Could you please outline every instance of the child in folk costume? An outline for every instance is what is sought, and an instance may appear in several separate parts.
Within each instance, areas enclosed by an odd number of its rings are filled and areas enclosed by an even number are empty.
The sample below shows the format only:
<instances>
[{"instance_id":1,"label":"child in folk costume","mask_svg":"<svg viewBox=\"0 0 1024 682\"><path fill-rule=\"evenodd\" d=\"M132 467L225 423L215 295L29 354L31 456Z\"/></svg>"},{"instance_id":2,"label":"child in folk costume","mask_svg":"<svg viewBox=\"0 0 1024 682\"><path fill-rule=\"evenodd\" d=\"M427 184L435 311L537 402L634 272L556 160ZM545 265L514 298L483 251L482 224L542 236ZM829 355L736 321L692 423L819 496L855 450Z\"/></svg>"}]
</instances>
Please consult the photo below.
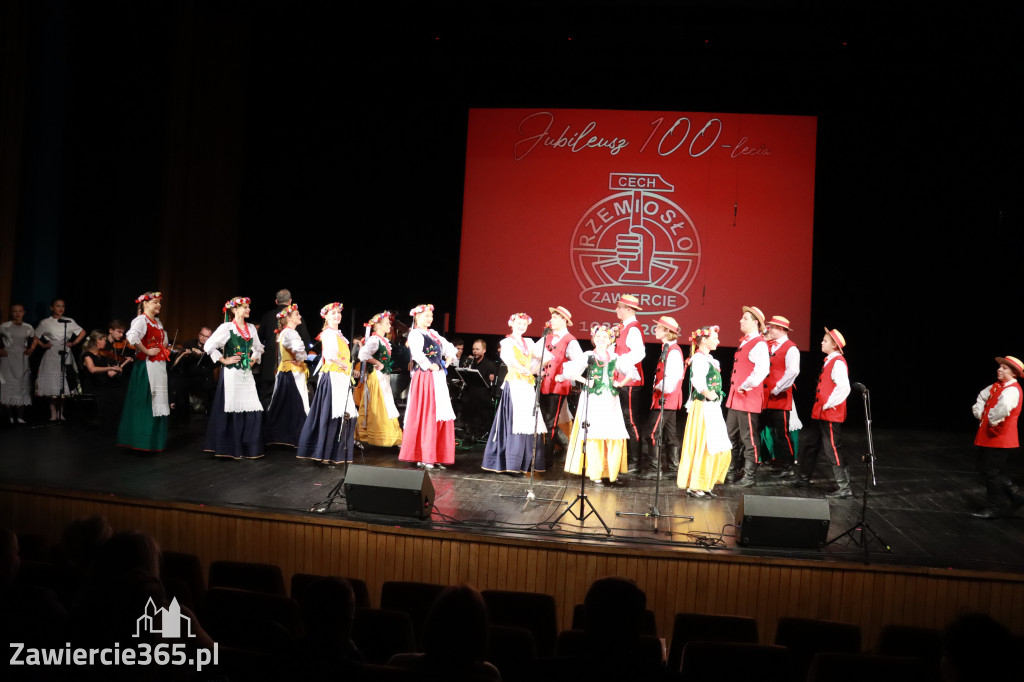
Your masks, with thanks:
<instances>
[{"instance_id":1,"label":"child in folk costume","mask_svg":"<svg viewBox=\"0 0 1024 682\"><path fill-rule=\"evenodd\" d=\"M543 417L534 411L536 378L540 360L533 357L535 343L523 336L532 320L526 313L516 313L507 320L512 332L500 342L499 355L508 368L497 413L492 424L484 454L482 468L489 471L522 474L529 471L532 463L535 471L545 471L544 435L546 428ZM536 448L536 462L532 460Z\"/></svg>"},{"instance_id":2,"label":"child in folk costume","mask_svg":"<svg viewBox=\"0 0 1024 682\"><path fill-rule=\"evenodd\" d=\"M636 380L639 376L632 364L618 365L618 356L610 348L614 336L613 329L607 325L595 325L591 330L594 350L585 352L581 360L568 362L563 365L563 375L585 385L578 405L566 458L565 471L579 475L584 473L584 444L586 448L585 474L593 481L612 486L624 486L618 475L627 472L627 442L629 435L624 424L622 410L619 400L619 388L627 382ZM584 433L583 424L585 419L590 425ZM614 379L616 370L622 375L621 379ZM589 377L584 376L589 366Z\"/></svg>"},{"instance_id":3,"label":"child in folk costume","mask_svg":"<svg viewBox=\"0 0 1024 682\"><path fill-rule=\"evenodd\" d=\"M675 319L669 316L662 316L655 324L654 335L663 345L656 372L650 412L645 431L646 436L640 459L641 477L651 474L657 475L655 468L659 464L653 460L660 429L661 434L660 466L662 470L677 472L679 462L679 442L677 434L677 414L682 404L682 393L685 374L685 363L682 350L677 342L679 334L679 326ZM662 417L661 401L664 397L664 416Z\"/></svg>"},{"instance_id":4,"label":"child in folk costume","mask_svg":"<svg viewBox=\"0 0 1024 682\"><path fill-rule=\"evenodd\" d=\"M31 386L31 375L29 359L38 344L34 329L30 324L24 322L25 308L20 304L13 304L11 308L11 320L0 324L0 402L7 410L11 424L25 424L24 409L32 403Z\"/></svg>"},{"instance_id":5,"label":"child in folk costume","mask_svg":"<svg viewBox=\"0 0 1024 682\"><path fill-rule=\"evenodd\" d=\"M204 451L213 453L218 457L255 459L263 456L262 424L263 411L251 367L260 361L264 350L255 326L246 321L250 314L250 298L236 297L226 302L222 308L226 321L218 327L204 345L204 350L214 362L223 365L210 414Z\"/></svg>"},{"instance_id":6,"label":"child in folk costume","mask_svg":"<svg viewBox=\"0 0 1024 682\"><path fill-rule=\"evenodd\" d=\"M295 328L303 321L297 306L293 302L276 314L277 323L278 365L272 398L265 417L265 439L268 444L277 444L297 447L301 431L309 411L309 398L307 386L308 370L305 362L307 357L305 345Z\"/></svg>"},{"instance_id":7,"label":"child in folk costume","mask_svg":"<svg viewBox=\"0 0 1024 682\"><path fill-rule=\"evenodd\" d=\"M1010 515L1024 503L1024 496L1004 473L1003 469L1007 456L1019 451L1018 418L1024 403L1024 390L1018 380L1024 373L1024 363L1012 356L994 358L999 365L996 382L980 392L973 407L973 415L980 422L974 442L978 449L977 467L985 482L987 503L985 509L971 514L976 518L993 519Z\"/></svg>"},{"instance_id":8,"label":"child in folk costume","mask_svg":"<svg viewBox=\"0 0 1024 682\"><path fill-rule=\"evenodd\" d=\"M433 320L433 305L425 304L410 310L415 325L409 332L407 341L412 361L412 374L405 417L403 441L399 457L399 461L414 462L421 468L441 468L454 463L455 440L454 435L454 414L446 381L446 366L455 362L456 352L454 346L430 328Z\"/></svg>"},{"instance_id":9,"label":"child in folk costume","mask_svg":"<svg viewBox=\"0 0 1024 682\"><path fill-rule=\"evenodd\" d=\"M732 448L722 411L722 403L724 396L719 361L710 354L719 346L719 326L704 326L691 333L690 380L689 398L686 404L688 416L684 431L677 477L677 485L693 497L715 496L712 491L715 484L724 484L732 456Z\"/></svg>"},{"instance_id":10,"label":"child in folk costume","mask_svg":"<svg viewBox=\"0 0 1024 682\"><path fill-rule=\"evenodd\" d=\"M127 343L136 349L136 362L140 364L131 374L128 388L125 396L117 438L117 445L145 451L161 451L165 449L167 433L167 421L170 411L168 392L167 361L170 356L167 335L158 316L162 307L162 292L146 292L136 299L138 315L132 322L126 336Z\"/></svg>"},{"instance_id":11,"label":"child in folk costume","mask_svg":"<svg viewBox=\"0 0 1024 682\"><path fill-rule=\"evenodd\" d=\"M376 315L364 324L368 333L357 357L363 364L364 384L360 406L361 417L358 421L356 436L358 440L379 447L393 447L401 444L403 435L399 420L399 413L392 394L391 379L393 367L391 342L388 337L392 328L392 313L385 311Z\"/></svg>"},{"instance_id":12,"label":"child in folk costume","mask_svg":"<svg viewBox=\"0 0 1024 682\"><path fill-rule=\"evenodd\" d=\"M841 427L846 417L847 408L846 401L851 389L845 353L846 340L837 329L830 330L826 327L820 350L827 355L818 381L815 401L812 411L812 425L801 437L800 475L794 486L801 487L811 485L811 480L819 454L824 451L833 471L837 486L837 491L826 494L827 498L844 499L852 497L848 462L842 449Z\"/></svg>"},{"instance_id":13,"label":"child in folk costume","mask_svg":"<svg viewBox=\"0 0 1024 682\"><path fill-rule=\"evenodd\" d=\"M343 307L339 301L324 306L320 311L325 326L318 338L322 345L321 365L316 391L300 435L297 458L332 464L353 461L354 432L358 410L352 392L352 366L349 342L339 330Z\"/></svg>"}]
</instances>

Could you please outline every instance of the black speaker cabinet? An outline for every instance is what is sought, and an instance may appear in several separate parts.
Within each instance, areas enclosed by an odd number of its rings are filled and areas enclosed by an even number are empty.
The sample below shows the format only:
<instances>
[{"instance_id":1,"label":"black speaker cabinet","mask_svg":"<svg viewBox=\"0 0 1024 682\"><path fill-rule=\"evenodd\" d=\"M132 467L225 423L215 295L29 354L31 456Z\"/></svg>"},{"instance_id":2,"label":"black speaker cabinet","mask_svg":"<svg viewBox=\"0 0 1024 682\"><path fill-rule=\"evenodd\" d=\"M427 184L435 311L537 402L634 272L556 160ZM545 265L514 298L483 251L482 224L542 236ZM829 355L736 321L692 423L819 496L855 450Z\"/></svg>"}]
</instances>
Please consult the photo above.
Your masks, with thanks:
<instances>
[{"instance_id":1,"label":"black speaker cabinet","mask_svg":"<svg viewBox=\"0 0 1024 682\"><path fill-rule=\"evenodd\" d=\"M349 465L344 485L347 510L352 511L399 516L413 517L424 519L429 517L434 500L434 489L426 470L402 469L356 465Z\"/></svg>"},{"instance_id":2,"label":"black speaker cabinet","mask_svg":"<svg viewBox=\"0 0 1024 682\"><path fill-rule=\"evenodd\" d=\"M741 525L739 544L745 546L805 548L818 548L826 542L830 523L830 510L828 502L822 499L792 498L767 496L742 495L736 517Z\"/></svg>"}]
</instances>

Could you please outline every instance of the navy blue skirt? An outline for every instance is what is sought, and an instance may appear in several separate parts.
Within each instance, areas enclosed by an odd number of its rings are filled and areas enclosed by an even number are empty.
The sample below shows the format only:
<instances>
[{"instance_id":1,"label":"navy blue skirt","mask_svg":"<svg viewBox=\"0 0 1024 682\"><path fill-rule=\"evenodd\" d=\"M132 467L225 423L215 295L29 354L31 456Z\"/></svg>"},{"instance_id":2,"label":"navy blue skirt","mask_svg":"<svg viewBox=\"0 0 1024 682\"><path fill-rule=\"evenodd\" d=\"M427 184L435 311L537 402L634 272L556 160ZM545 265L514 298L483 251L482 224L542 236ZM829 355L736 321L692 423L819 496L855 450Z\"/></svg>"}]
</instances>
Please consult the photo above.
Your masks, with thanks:
<instances>
[{"instance_id":1,"label":"navy blue skirt","mask_svg":"<svg viewBox=\"0 0 1024 682\"><path fill-rule=\"evenodd\" d=\"M498 472L527 473L530 469L530 464L533 457L535 439L537 451L535 471L545 471L544 450L545 443L543 434L534 435L513 433L513 407L509 384L503 385L499 406L489 433L482 464L482 468L489 471Z\"/></svg>"},{"instance_id":2,"label":"navy blue skirt","mask_svg":"<svg viewBox=\"0 0 1024 682\"><path fill-rule=\"evenodd\" d=\"M296 385L293 373L289 371L277 372L272 400L266 414L265 423L265 440L266 444L285 445L292 447L297 447L302 429L307 417L303 404L302 398Z\"/></svg>"},{"instance_id":3,"label":"navy blue skirt","mask_svg":"<svg viewBox=\"0 0 1024 682\"><path fill-rule=\"evenodd\" d=\"M241 412L225 412L225 391L222 371L215 394L207 428L204 451L213 453L218 457L224 457L236 459L254 459L264 456L262 433L263 411Z\"/></svg>"},{"instance_id":4,"label":"navy blue skirt","mask_svg":"<svg viewBox=\"0 0 1024 682\"><path fill-rule=\"evenodd\" d=\"M297 458L329 463L353 461L354 435L357 419L332 419L332 391L330 377L322 373L318 379L317 388L299 438Z\"/></svg>"}]
</instances>

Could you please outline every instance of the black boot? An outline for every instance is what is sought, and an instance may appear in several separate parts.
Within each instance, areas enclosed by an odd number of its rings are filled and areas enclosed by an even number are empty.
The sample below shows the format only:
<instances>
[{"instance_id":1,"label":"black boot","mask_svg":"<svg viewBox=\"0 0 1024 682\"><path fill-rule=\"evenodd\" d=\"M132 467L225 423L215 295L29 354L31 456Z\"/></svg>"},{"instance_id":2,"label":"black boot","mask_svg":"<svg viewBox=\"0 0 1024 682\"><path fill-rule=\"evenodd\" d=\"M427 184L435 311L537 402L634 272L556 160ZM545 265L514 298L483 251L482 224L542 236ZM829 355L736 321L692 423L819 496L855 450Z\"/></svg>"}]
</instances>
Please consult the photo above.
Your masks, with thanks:
<instances>
[{"instance_id":1,"label":"black boot","mask_svg":"<svg viewBox=\"0 0 1024 682\"><path fill-rule=\"evenodd\" d=\"M666 460L667 470L669 473L676 474L678 471L680 456L680 446L672 446L667 449L667 456Z\"/></svg>"},{"instance_id":2,"label":"black boot","mask_svg":"<svg viewBox=\"0 0 1024 682\"><path fill-rule=\"evenodd\" d=\"M639 462L640 456L640 449L641 443L631 439L627 441L627 456L628 468L627 473L631 475L636 475L640 474Z\"/></svg>"},{"instance_id":3,"label":"black boot","mask_svg":"<svg viewBox=\"0 0 1024 682\"><path fill-rule=\"evenodd\" d=\"M853 497L852 487L851 489L848 466L842 465L843 466L832 465L833 470L837 484L837 488L834 492L826 494L826 498L833 499L848 499Z\"/></svg>"},{"instance_id":4,"label":"black boot","mask_svg":"<svg viewBox=\"0 0 1024 682\"><path fill-rule=\"evenodd\" d=\"M756 487L756 474L757 464L753 462L746 462L744 467L743 478L734 484L738 487Z\"/></svg>"}]
</instances>

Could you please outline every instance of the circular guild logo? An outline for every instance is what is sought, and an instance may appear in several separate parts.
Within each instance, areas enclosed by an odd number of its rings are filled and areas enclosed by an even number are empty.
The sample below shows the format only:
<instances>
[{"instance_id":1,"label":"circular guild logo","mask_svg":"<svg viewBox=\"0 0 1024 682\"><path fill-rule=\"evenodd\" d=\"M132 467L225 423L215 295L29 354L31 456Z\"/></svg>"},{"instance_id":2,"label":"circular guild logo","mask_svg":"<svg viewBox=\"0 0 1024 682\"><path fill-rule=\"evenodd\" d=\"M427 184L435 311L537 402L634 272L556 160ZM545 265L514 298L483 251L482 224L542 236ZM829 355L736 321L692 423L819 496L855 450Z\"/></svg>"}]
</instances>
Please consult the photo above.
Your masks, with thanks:
<instances>
[{"instance_id":1,"label":"circular guild logo","mask_svg":"<svg viewBox=\"0 0 1024 682\"><path fill-rule=\"evenodd\" d=\"M612 173L609 190L622 190L608 196L591 206L578 221L574 230L570 249L573 272L581 288L580 301L597 310L613 312L620 295L627 293L638 294L644 314L666 314L684 309L689 302L685 293L695 280L700 264L700 239L694 223L681 207L661 195L675 189L656 174L628 174Z\"/></svg>"}]
</instances>

